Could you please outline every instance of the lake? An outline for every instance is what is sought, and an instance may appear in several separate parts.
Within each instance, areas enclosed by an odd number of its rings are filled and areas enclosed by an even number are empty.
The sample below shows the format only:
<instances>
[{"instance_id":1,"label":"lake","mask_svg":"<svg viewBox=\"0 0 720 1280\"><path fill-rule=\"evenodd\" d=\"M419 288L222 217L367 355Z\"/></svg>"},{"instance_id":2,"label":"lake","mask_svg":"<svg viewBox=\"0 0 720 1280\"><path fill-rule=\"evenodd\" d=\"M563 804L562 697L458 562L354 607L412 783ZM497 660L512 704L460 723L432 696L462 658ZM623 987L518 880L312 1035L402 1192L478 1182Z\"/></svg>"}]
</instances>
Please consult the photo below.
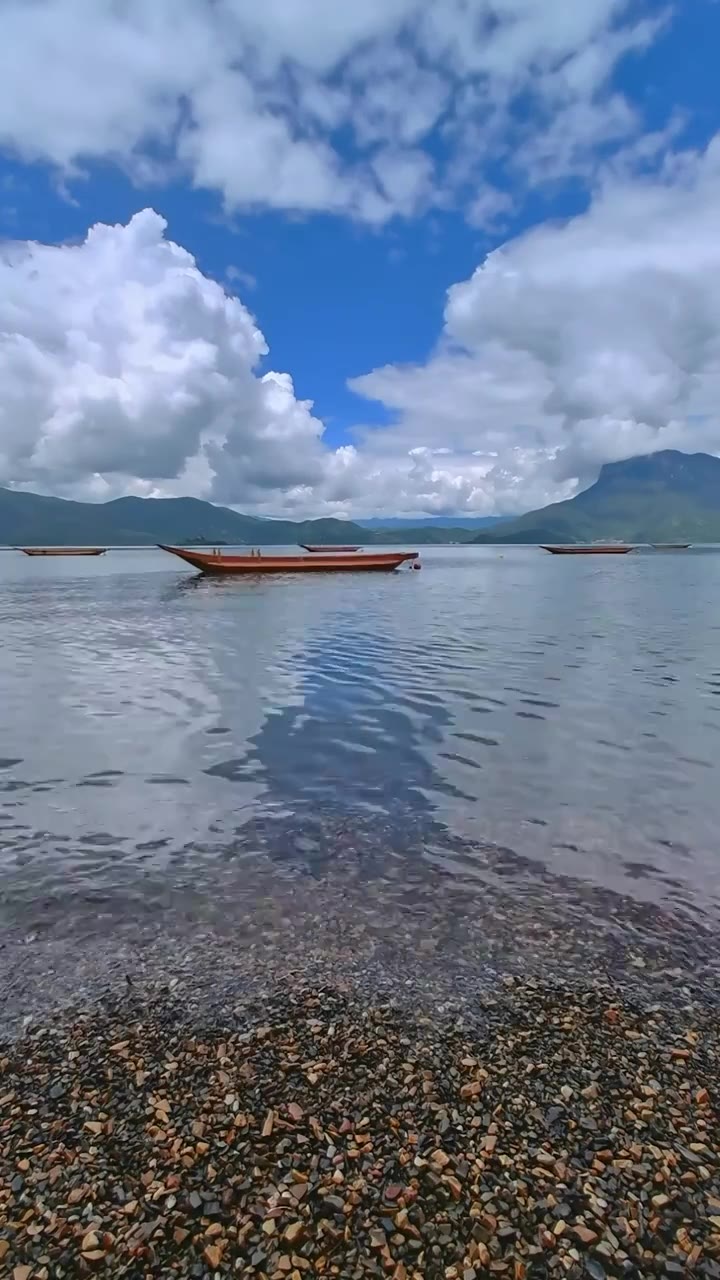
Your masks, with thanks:
<instances>
[{"instance_id":1,"label":"lake","mask_svg":"<svg viewBox=\"0 0 720 1280\"><path fill-rule=\"evenodd\" d=\"M36 985L51 949L56 973L71 939L77 978L81 939L86 970L103 948L117 958L169 930L196 938L199 930L241 930L244 941L281 928L318 933L318 903L342 933L362 918L390 953L403 932L404 958L460 956L466 969L528 963L527 937L543 935L546 965L563 947L602 944L610 955L675 938L682 957L694 943L708 956L720 905L720 770L720 553L712 550L556 559L534 548L445 547L422 550L423 573L203 580L158 551L114 551L98 560L31 560L9 551L0 553L0 915L14 990L27 996L27 940L37 958Z\"/></svg>"}]
</instances>

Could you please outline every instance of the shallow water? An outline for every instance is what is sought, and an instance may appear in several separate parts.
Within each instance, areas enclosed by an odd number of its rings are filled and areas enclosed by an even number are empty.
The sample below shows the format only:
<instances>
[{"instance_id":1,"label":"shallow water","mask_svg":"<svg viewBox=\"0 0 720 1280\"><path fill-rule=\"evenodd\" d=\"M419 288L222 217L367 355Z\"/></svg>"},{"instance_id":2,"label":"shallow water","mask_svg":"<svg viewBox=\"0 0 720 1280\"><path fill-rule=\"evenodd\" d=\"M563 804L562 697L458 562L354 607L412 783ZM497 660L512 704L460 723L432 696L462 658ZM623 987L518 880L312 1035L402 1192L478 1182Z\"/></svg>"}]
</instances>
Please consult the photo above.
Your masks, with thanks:
<instances>
[{"instance_id":1,"label":"shallow water","mask_svg":"<svg viewBox=\"0 0 720 1280\"><path fill-rule=\"evenodd\" d=\"M299 892L345 877L372 889L379 913L388 900L412 912L436 900L439 882L465 902L487 903L499 891L527 903L527 912L585 909L601 922L625 915L652 935L659 917L714 931L720 899L717 832L720 815L720 552L558 559L531 548L465 548L424 550L422 573L205 581L158 551L115 551L96 561L33 560L0 552L0 921L7 929L88 930L94 921L161 917L170 904L194 917L221 893L223 913L251 919L268 898Z\"/></svg>"}]
</instances>

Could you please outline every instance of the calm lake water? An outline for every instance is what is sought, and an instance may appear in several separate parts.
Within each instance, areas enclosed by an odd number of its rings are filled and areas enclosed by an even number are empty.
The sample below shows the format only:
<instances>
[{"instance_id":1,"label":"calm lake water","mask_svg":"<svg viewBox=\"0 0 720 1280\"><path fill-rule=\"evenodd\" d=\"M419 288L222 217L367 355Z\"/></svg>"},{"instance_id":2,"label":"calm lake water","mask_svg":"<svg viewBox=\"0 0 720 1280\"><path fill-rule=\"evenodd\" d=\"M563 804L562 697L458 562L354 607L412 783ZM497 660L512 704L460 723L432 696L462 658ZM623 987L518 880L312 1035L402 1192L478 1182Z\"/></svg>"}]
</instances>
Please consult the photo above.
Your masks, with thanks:
<instances>
[{"instance_id":1,"label":"calm lake water","mask_svg":"<svg viewBox=\"0 0 720 1280\"><path fill-rule=\"evenodd\" d=\"M203 580L158 551L117 551L95 561L31 560L10 552L0 553L0 918L24 928L41 920L66 923L85 911L148 912L172 891L197 896L232 866L234 895L259 894L251 867L266 866L262 894L271 895L288 867L316 885L351 858L365 882L452 884L468 896L500 883L532 901L539 884L548 900L584 891L611 916L620 902L669 913L709 927L720 905L720 552L640 553L626 557L558 559L529 548L436 548L423 551L423 572L376 576L324 575L309 579Z\"/></svg>"}]
</instances>

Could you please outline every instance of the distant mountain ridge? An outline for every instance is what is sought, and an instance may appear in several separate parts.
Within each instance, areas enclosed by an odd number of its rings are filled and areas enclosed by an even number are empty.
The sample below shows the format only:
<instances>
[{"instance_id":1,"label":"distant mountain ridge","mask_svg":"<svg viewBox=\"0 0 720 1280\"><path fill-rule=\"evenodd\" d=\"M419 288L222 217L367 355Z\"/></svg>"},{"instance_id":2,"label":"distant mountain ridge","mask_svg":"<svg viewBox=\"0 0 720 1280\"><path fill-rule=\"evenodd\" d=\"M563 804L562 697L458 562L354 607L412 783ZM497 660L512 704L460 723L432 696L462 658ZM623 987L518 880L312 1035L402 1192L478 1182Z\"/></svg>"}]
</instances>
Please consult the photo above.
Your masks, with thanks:
<instances>
[{"instance_id":1,"label":"distant mountain ridge","mask_svg":"<svg viewBox=\"0 0 720 1280\"><path fill-rule=\"evenodd\" d=\"M601 539L643 543L679 541L696 542L720 542L720 459L706 453L686 454L672 449L604 465L595 483L572 499L536 510L503 524L501 529L474 535L474 543L583 543Z\"/></svg>"},{"instance_id":2,"label":"distant mountain ridge","mask_svg":"<svg viewBox=\"0 0 720 1280\"><path fill-rule=\"evenodd\" d=\"M141 545L161 542L190 544L194 541L234 545L286 545L308 542L324 544L357 542L364 545L413 542L422 544L467 541L474 535L472 529L431 526L419 528L396 527L368 529L354 522L331 518L295 522L254 517L190 497L161 499L125 497L102 503L86 503L0 488L0 545Z\"/></svg>"},{"instance_id":3,"label":"distant mountain ridge","mask_svg":"<svg viewBox=\"0 0 720 1280\"><path fill-rule=\"evenodd\" d=\"M431 527L458 530L478 530L491 527L504 522L508 522L513 518L509 516L462 517L444 516L428 516L415 519L408 517L394 517L385 519L380 517L364 518L359 518L357 522L364 528L376 529L423 528Z\"/></svg>"},{"instance_id":4,"label":"distant mountain ridge","mask_svg":"<svg viewBox=\"0 0 720 1280\"><path fill-rule=\"evenodd\" d=\"M443 516L418 525L390 519L387 526L329 518L301 521L254 517L195 498L119 498L106 503L86 503L0 488L0 545L140 545L161 542L190 544L197 542L237 545L288 545L297 543L378 545L383 543L398 544L588 542L603 538L635 542L720 541L720 459L708 454L668 450L605 465L595 483L569 501L557 503L514 519L503 518L478 532L477 526L465 527L469 517L452 527Z\"/></svg>"}]
</instances>

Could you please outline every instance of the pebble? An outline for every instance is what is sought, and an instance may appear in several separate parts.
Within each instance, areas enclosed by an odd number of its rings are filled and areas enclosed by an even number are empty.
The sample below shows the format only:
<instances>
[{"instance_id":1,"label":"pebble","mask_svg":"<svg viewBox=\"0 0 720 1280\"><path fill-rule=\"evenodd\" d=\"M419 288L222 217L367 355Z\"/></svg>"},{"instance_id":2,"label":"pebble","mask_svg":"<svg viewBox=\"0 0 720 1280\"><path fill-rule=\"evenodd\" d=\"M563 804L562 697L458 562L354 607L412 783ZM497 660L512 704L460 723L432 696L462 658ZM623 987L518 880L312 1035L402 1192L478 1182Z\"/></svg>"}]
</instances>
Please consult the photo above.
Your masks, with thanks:
<instances>
[{"instance_id":1,"label":"pebble","mask_svg":"<svg viewBox=\"0 0 720 1280\"><path fill-rule=\"evenodd\" d=\"M720 1280L720 1154L713 1088L720 1075L717 1023L712 1016L630 1007L602 985L572 990L517 978L474 1031L361 1000L354 992L296 984L263 1002L263 1026L193 1021L170 991L105 1000L0 1046L0 1186L0 1272L18 1280L69 1280L100 1273L179 1280L246 1272L268 1280L374 1276L395 1280L523 1280L692 1275Z\"/></svg>"}]
</instances>

